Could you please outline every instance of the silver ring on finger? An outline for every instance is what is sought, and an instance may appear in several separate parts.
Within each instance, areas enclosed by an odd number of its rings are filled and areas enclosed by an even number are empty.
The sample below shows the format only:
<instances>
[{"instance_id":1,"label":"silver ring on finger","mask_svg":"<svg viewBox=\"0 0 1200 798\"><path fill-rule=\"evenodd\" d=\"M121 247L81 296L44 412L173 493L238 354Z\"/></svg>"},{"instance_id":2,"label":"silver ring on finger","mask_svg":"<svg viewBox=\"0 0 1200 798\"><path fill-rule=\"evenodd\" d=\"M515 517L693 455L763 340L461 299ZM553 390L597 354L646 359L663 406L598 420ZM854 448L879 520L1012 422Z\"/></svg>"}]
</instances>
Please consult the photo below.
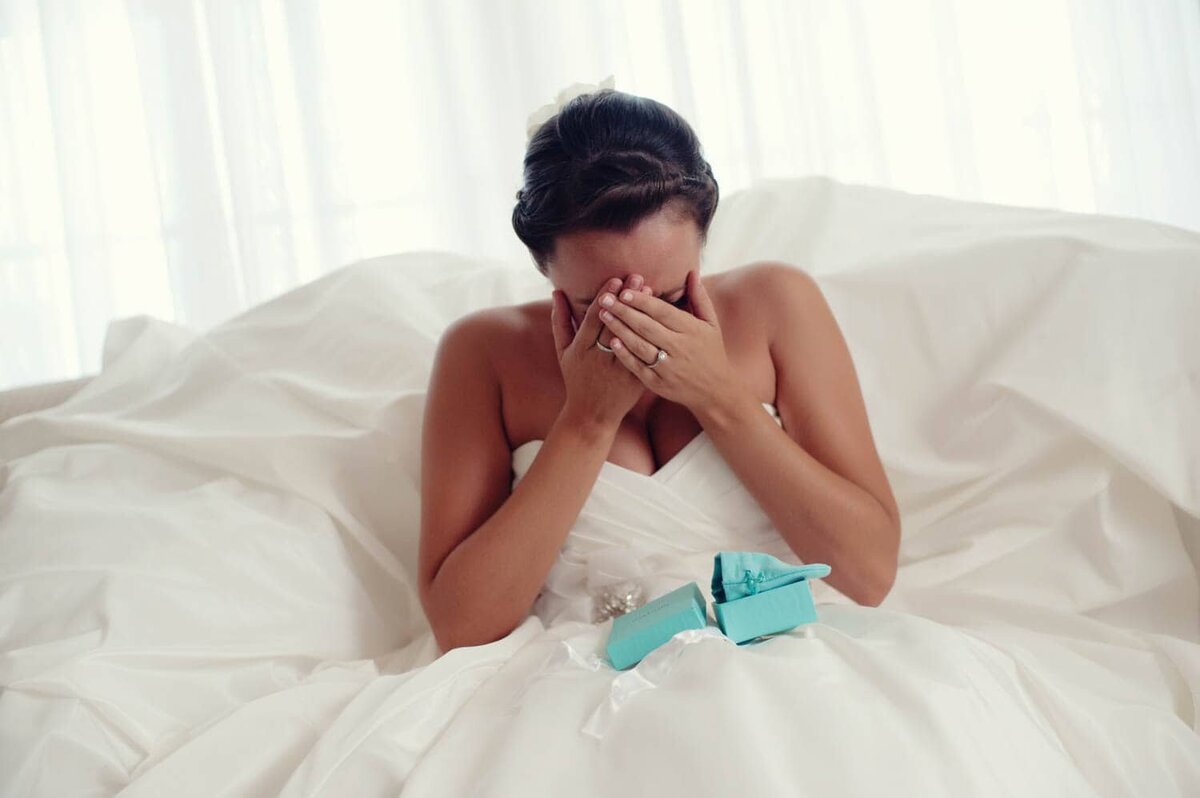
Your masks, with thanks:
<instances>
[{"instance_id":1,"label":"silver ring on finger","mask_svg":"<svg viewBox=\"0 0 1200 798\"><path fill-rule=\"evenodd\" d=\"M657 352L657 355L653 363L647 364L647 368L654 369L668 358L668 353L660 347Z\"/></svg>"},{"instance_id":2,"label":"silver ring on finger","mask_svg":"<svg viewBox=\"0 0 1200 798\"><path fill-rule=\"evenodd\" d=\"M598 340L596 342L596 347L603 351L607 353L614 353L613 349L605 345Z\"/></svg>"}]
</instances>

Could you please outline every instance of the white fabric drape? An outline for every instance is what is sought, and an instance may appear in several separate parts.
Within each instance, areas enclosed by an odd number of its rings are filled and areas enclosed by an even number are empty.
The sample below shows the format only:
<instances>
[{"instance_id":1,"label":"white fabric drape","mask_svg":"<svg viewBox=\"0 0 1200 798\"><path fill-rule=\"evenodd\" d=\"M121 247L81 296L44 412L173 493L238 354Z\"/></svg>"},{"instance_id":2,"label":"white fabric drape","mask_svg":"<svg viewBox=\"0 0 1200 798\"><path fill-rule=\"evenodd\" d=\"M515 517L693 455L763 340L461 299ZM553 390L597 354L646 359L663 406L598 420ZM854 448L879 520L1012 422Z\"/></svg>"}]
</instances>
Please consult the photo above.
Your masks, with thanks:
<instances>
[{"instance_id":1,"label":"white fabric drape","mask_svg":"<svg viewBox=\"0 0 1200 798\"><path fill-rule=\"evenodd\" d=\"M675 0L577 3L542 1L400 2L393 0L0 0L0 386L71 376L98 368L103 333L110 318L144 313L201 328L357 258L397 251L441 249L496 258L532 269L508 222L521 171L526 116L567 85L615 75L617 89L660 99L694 124L725 194L764 178L812 174L968 199L1134 216L1200 229L1200 9L1194 0L1025 0L999 4L978 0L708 2Z\"/></svg>"}]
</instances>

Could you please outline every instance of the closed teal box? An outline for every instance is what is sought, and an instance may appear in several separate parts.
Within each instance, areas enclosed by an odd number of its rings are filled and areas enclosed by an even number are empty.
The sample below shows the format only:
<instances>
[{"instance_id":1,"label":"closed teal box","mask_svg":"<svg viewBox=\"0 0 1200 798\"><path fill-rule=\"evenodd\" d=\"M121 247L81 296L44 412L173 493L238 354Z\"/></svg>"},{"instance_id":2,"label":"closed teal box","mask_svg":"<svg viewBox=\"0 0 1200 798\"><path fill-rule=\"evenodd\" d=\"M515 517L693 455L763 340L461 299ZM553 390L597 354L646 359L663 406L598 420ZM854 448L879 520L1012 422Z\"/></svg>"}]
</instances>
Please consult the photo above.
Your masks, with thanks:
<instances>
[{"instance_id":1,"label":"closed teal box","mask_svg":"<svg viewBox=\"0 0 1200 798\"><path fill-rule=\"evenodd\" d=\"M636 664L649 653L668 641L679 631L704 628L707 624L706 603L697 583L691 582L654 600L631 612L614 618L606 650L614 668L621 670Z\"/></svg>"},{"instance_id":2,"label":"closed teal box","mask_svg":"<svg viewBox=\"0 0 1200 798\"><path fill-rule=\"evenodd\" d=\"M718 624L724 634L736 643L741 643L757 637L789 630L801 624L815 622L817 617L810 584L807 579L731 601L713 604L714 612Z\"/></svg>"}]
</instances>

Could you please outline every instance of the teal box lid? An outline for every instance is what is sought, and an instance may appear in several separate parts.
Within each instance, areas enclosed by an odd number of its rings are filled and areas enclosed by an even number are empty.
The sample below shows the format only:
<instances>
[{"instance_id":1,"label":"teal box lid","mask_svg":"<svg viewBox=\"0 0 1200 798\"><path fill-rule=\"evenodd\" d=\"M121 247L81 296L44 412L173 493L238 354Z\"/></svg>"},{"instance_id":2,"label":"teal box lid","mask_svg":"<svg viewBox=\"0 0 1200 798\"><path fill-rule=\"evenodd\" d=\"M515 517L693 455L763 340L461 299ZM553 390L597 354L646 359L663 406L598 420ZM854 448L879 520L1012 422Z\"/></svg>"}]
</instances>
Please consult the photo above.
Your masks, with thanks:
<instances>
[{"instance_id":1,"label":"teal box lid","mask_svg":"<svg viewBox=\"0 0 1200 798\"><path fill-rule=\"evenodd\" d=\"M714 603L713 607L717 622L723 633L737 644L762 636L789 630L801 624L815 622L817 617L810 585L806 579L773 589L730 601Z\"/></svg>"},{"instance_id":2,"label":"teal box lid","mask_svg":"<svg viewBox=\"0 0 1200 798\"><path fill-rule=\"evenodd\" d=\"M680 631L704 628L707 624L706 603L697 583L691 582L656 599L631 612L614 618L606 650L614 668L621 670L636 664L649 653L668 641Z\"/></svg>"}]
</instances>

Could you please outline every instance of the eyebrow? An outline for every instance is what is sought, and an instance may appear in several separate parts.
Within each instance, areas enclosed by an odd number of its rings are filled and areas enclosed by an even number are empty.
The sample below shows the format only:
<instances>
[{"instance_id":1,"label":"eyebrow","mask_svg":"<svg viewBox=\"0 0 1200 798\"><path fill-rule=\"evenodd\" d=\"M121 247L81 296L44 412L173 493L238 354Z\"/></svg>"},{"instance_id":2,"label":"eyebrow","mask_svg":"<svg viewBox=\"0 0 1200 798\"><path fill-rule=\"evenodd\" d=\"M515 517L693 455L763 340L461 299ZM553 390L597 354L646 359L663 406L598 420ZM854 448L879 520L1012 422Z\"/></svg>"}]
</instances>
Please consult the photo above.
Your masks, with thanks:
<instances>
[{"instance_id":1,"label":"eyebrow","mask_svg":"<svg viewBox=\"0 0 1200 798\"><path fill-rule=\"evenodd\" d=\"M686 288L686 283L681 285L675 289L666 291L655 295L656 297L661 299L663 296L674 293L677 291L684 291ZM595 297L583 297L581 298L575 298L574 301L583 304L590 304Z\"/></svg>"}]
</instances>

